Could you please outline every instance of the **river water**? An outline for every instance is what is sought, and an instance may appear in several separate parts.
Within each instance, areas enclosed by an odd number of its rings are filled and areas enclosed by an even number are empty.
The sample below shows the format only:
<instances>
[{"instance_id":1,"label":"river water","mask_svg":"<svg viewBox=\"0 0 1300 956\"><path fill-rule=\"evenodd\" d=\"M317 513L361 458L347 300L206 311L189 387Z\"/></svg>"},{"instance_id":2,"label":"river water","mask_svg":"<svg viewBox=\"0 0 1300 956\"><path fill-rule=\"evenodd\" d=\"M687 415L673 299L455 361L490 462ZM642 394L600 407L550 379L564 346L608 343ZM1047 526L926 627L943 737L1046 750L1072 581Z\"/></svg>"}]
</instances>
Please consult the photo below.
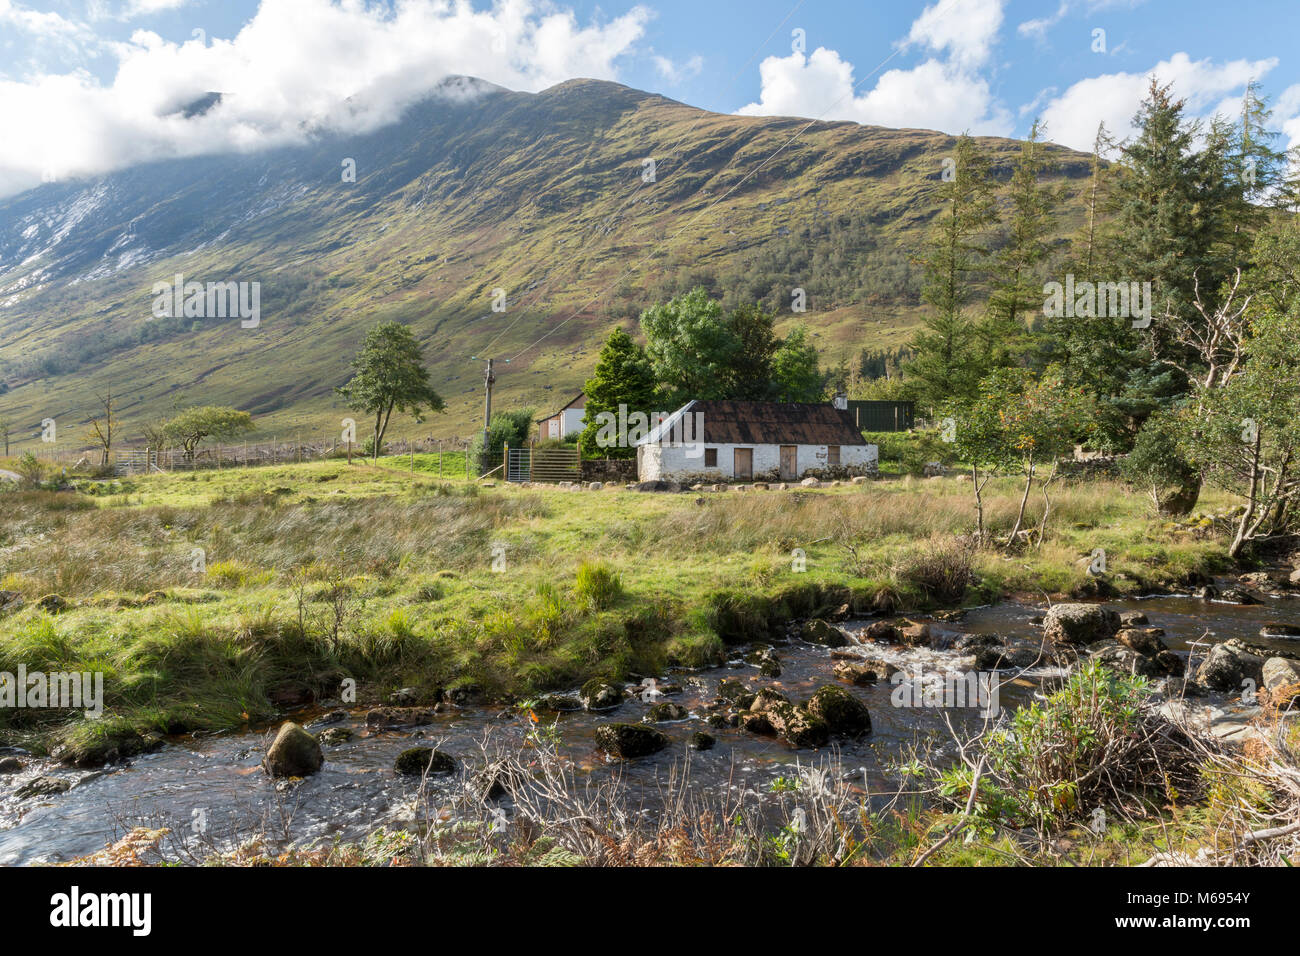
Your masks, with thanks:
<instances>
[{"instance_id":1,"label":"river water","mask_svg":"<svg viewBox=\"0 0 1300 956\"><path fill-rule=\"evenodd\" d=\"M162 750L92 773L33 759L21 773L0 779L0 865L61 861L96 852L135 826L170 827L179 836L203 830L206 839L223 846L258 833L277 843L357 838L382 825L410 822L418 780L396 776L391 769L396 755L410 746L433 745L468 759L486 732L501 740L523 740L530 727L528 716L487 707L438 716L432 725L400 731L367 731L363 709L339 724L356 732L351 742L325 748L325 768L296 787L279 789L258 766L271 736L260 732L175 737ZM820 684L833 683L831 651L795 640L777 647L783 674L770 682L738 659L724 669L663 675L659 682L681 684L681 693L667 697L693 712L689 720L659 725L674 745L654 756L617 765L632 800L652 812L671 768L685 759L690 737L706 729L718 739L713 750L689 753L692 786L769 792L776 778L793 776L819 759L817 751L795 751L779 741L735 730L708 728L701 718L721 679L738 677L754 687L771 684L794 699L806 698ZM1186 657L1193 642L1213 643L1235 637L1290 650L1300 649L1300 641L1258 636L1263 623L1300 624L1300 600L1275 597L1261 606L1234 606L1181 596L1105 602L1116 610L1140 610L1165 631L1168 647ZM837 741L842 771L875 792L894 788L888 765L914 743L941 744L949 739L942 709L892 706L893 685L850 688L870 709L874 731L861 739ZM602 775L614 770L594 745L594 728L607 721L638 721L650 704L634 696L613 713L542 715L546 722L557 719L561 750L583 774ZM953 642L966 633L1039 640L1042 631L1031 622L1044 613L1044 606L1009 603L971 610L960 623L929 622L934 633ZM954 675L971 670L972 657L959 651L871 647L869 657L890 659L910 674ZM1001 690L1000 705L1013 708L1032 698L1043 680L1061 674L1057 669L1034 670ZM13 791L39 773L68 778L76 784L65 794L18 800ZM981 722L976 707L946 711L956 727ZM1233 708L1224 698L1199 698L1198 703ZM840 626L854 632L870 622L850 621ZM308 723L313 714L288 715Z\"/></svg>"}]
</instances>

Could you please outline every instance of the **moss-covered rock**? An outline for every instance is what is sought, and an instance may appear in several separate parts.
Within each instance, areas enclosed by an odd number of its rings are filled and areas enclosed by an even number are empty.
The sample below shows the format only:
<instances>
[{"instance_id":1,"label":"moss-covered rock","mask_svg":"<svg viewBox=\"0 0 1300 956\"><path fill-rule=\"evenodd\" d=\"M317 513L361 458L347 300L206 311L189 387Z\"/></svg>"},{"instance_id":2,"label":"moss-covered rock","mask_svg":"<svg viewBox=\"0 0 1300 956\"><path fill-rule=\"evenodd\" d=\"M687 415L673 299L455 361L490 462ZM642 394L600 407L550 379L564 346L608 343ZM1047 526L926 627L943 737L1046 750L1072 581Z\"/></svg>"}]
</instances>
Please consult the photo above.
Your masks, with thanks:
<instances>
[{"instance_id":1,"label":"moss-covered rock","mask_svg":"<svg viewBox=\"0 0 1300 956\"><path fill-rule=\"evenodd\" d=\"M453 756L443 751L429 748L416 747L403 750L395 760L394 770L398 775L419 776L452 773L457 769L457 762Z\"/></svg>"},{"instance_id":2,"label":"moss-covered rock","mask_svg":"<svg viewBox=\"0 0 1300 956\"><path fill-rule=\"evenodd\" d=\"M1092 604L1066 603L1052 606L1044 617L1044 634L1051 642L1078 645L1086 645L1113 637L1120 627L1119 614L1100 605Z\"/></svg>"},{"instance_id":3,"label":"moss-covered rock","mask_svg":"<svg viewBox=\"0 0 1300 956\"><path fill-rule=\"evenodd\" d=\"M820 688L814 693L807 706L809 713L825 722L833 734L859 735L870 732L872 728L868 708L844 688L828 685Z\"/></svg>"},{"instance_id":4,"label":"moss-covered rock","mask_svg":"<svg viewBox=\"0 0 1300 956\"><path fill-rule=\"evenodd\" d=\"M587 711L605 711L615 709L623 703L625 698L623 691L618 687L599 679L590 681L584 685L581 691L581 704Z\"/></svg>"},{"instance_id":5,"label":"moss-covered rock","mask_svg":"<svg viewBox=\"0 0 1300 956\"><path fill-rule=\"evenodd\" d=\"M681 705L671 702L661 702L652 706L645 715L642 721L651 723L683 720L689 718L689 711Z\"/></svg>"},{"instance_id":6,"label":"moss-covered rock","mask_svg":"<svg viewBox=\"0 0 1300 956\"><path fill-rule=\"evenodd\" d=\"M805 642L828 647L844 647L850 642L843 632L824 620L816 619L805 623L800 630L800 636Z\"/></svg>"},{"instance_id":7,"label":"moss-covered rock","mask_svg":"<svg viewBox=\"0 0 1300 956\"><path fill-rule=\"evenodd\" d=\"M613 756L625 759L634 759L655 753L667 747L670 739L659 730L643 724L611 723L598 727L595 734L597 743L601 749Z\"/></svg>"},{"instance_id":8,"label":"moss-covered rock","mask_svg":"<svg viewBox=\"0 0 1300 956\"><path fill-rule=\"evenodd\" d=\"M336 745L348 742L353 739L354 733L351 728L341 727L328 727L320 732L317 736L319 741L323 744L328 745Z\"/></svg>"},{"instance_id":9,"label":"moss-covered rock","mask_svg":"<svg viewBox=\"0 0 1300 956\"><path fill-rule=\"evenodd\" d=\"M295 722L286 722L281 727L263 760L262 767L271 777L301 777L310 775L319 771L324 762L320 741Z\"/></svg>"},{"instance_id":10,"label":"moss-covered rock","mask_svg":"<svg viewBox=\"0 0 1300 956\"><path fill-rule=\"evenodd\" d=\"M770 725L774 733L796 748L817 748L825 745L829 739L831 731L829 726L823 719L787 702L778 702L760 714Z\"/></svg>"},{"instance_id":11,"label":"moss-covered rock","mask_svg":"<svg viewBox=\"0 0 1300 956\"><path fill-rule=\"evenodd\" d=\"M707 732L699 731L692 735L691 744L692 748L703 751L712 749L716 743L716 738Z\"/></svg>"},{"instance_id":12,"label":"moss-covered rock","mask_svg":"<svg viewBox=\"0 0 1300 956\"><path fill-rule=\"evenodd\" d=\"M7 756L0 759L0 775L7 775L20 772L25 766L17 757Z\"/></svg>"},{"instance_id":13,"label":"moss-covered rock","mask_svg":"<svg viewBox=\"0 0 1300 956\"><path fill-rule=\"evenodd\" d=\"M72 782L68 779L45 776L38 776L16 790L15 795L19 800L37 796L48 796L63 793L72 788Z\"/></svg>"}]
</instances>

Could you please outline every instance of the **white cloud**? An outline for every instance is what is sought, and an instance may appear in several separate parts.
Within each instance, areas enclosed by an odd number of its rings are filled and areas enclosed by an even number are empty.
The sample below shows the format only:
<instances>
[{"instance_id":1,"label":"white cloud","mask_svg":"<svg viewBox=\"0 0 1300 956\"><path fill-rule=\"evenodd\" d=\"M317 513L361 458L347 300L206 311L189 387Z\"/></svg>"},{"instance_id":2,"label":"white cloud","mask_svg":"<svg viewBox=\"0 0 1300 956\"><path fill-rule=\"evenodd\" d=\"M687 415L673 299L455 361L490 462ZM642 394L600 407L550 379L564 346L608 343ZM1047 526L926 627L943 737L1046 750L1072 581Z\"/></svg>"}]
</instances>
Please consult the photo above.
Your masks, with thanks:
<instances>
[{"instance_id":1,"label":"white cloud","mask_svg":"<svg viewBox=\"0 0 1300 956\"><path fill-rule=\"evenodd\" d=\"M986 79L975 70L990 57L1002 19L1003 0L944 0L923 10L901 46L919 45L948 54L946 59L931 57L912 68L886 70L868 91L858 95L853 78L854 65L841 59L837 51L819 48L808 56L797 52L785 57L769 57L760 64L761 98L737 111L745 115L791 115L896 127L931 128L951 133L971 132L982 135L1010 135L1015 125L1010 115L996 100Z\"/></svg>"},{"instance_id":2,"label":"white cloud","mask_svg":"<svg viewBox=\"0 0 1300 956\"><path fill-rule=\"evenodd\" d=\"M39 37L70 36L81 32L82 27L57 13L35 11L7 0L0 0L0 26L9 26Z\"/></svg>"},{"instance_id":3,"label":"white cloud","mask_svg":"<svg viewBox=\"0 0 1300 956\"><path fill-rule=\"evenodd\" d=\"M581 25L572 11L537 0L498 0L490 10L476 11L465 0L403 0L390 9L355 0L264 0L256 14L233 39L192 40L179 45L143 30L115 48L121 62L111 84L103 84L84 71L0 83L0 196L39 184L43 171L63 177L100 173L146 159L206 153L233 148L252 149L298 141L316 129L367 130L397 119L404 108L429 93L446 76L466 73L512 89L536 91L574 77L615 79L618 62L641 36L651 12L639 6L612 20ZM222 103L200 118L186 121L168 113L210 91L225 93Z\"/></svg>"},{"instance_id":4,"label":"white cloud","mask_svg":"<svg viewBox=\"0 0 1300 956\"><path fill-rule=\"evenodd\" d=\"M112 0L92 0L88 8L88 16L93 20L109 19L127 21L141 17L155 15L184 7L192 4L195 0L127 0L127 2L112 2Z\"/></svg>"},{"instance_id":5,"label":"white cloud","mask_svg":"<svg viewBox=\"0 0 1300 956\"><path fill-rule=\"evenodd\" d=\"M1277 65L1277 59L1235 60L1216 65L1210 59L1192 60L1185 52L1179 52L1142 73L1113 73L1081 80L1050 101L1042 114L1050 140L1077 149L1091 151L1099 122L1105 122L1110 134L1122 139L1133 134L1132 120L1145 96L1153 73L1163 83L1173 83L1173 94L1187 101L1187 113L1191 116L1208 116L1229 95L1240 92L1251 78L1260 79Z\"/></svg>"},{"instance_id":6,"label":"white cloud","mask_svg":"<svg viewBox=\"0 0 1300 956\"><path fill-rule=\"evenodd\" d=\"M1018 33L1023 36L1031 37L1040 41L1045 39L1047 32L1064 18L1069 11L1068 3L1062 0L1055 14L1048 17L1033 19L1020 23L1017 28Z\"/></svg>"},{"instance_id":7,"label":"white cloud","mask_svg":"<svg viewBox=\"0 0 1300 956\"><path fill-rule=\"evenodd\" d=\"M693 56L680 65L668 57L653 55L652 60L658 73L671 85L677 85L686 80L699 75L702 71L704 64L703 56L697 55Z\"/></svg>"},{"instance_id":8,"label":"white cloud","mask_svg":"<svg viewBox=\"0 0 1300 956\"><path fill-rule=\"evenodd\" d=\"M969 69L982 65L988 60L1002 23L1004 0L940 0L925 9L912 24L906 43L921 45L937 53L947 53L949 61L958 68Z\"/></svg>"}]
</instances>

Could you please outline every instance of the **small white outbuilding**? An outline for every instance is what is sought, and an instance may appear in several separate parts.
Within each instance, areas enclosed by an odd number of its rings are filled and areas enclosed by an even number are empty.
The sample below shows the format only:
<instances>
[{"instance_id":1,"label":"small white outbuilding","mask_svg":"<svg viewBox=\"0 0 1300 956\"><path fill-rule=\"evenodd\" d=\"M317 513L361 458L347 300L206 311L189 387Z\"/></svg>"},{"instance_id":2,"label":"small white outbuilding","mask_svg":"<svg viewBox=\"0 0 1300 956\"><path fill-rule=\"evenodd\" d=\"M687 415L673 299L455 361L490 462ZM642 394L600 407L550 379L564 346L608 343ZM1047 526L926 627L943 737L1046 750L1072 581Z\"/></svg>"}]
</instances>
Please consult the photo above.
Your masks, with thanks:
<instances>
[{"instance_id":1,"label":"small white outbuilding","mask_svg":"<svg viewBox=\"0 0 1300 956\"><path fill-rule=\"evenodd\" d=\"M636 442L639 481L713 482L724 481L796 481L814 472L817 477L848 477L875 473L878 465L878 446L867 444L848 411L829 404L693 400L660 422L648 435Z\"/></svg>"}]
</instances>

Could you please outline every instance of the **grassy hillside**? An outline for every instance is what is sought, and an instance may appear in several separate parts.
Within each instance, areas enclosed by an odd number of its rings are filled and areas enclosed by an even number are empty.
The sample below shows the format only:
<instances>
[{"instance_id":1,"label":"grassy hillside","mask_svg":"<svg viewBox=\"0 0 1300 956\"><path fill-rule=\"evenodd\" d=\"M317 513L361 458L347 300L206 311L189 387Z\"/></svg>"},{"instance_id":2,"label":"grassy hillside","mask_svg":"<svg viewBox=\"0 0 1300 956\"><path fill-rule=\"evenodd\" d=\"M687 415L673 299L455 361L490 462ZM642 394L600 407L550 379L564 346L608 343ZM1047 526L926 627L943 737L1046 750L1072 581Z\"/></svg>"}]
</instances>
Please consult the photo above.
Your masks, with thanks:
<instances>
[{"instance_id":1,"label":"grassy hillside","mask_svg":"<svg viewBox=\"0 0 1300 956\"><path fill-rule=\"evenodd\" d=\"M914 261L936 209L931 196L954 140L940 133L799 120L718 115L607 82L573 80L538 94L515 93L465 79L410 111L400 123L361 137L322 137L307 147L160 162L90 182L54 183L0 203L0 384L0 413L13 419L19 448L35 439L43 418L55 418L64 441L78 441L98 391L118 393L129 439L139 424L186 404L217 402L252 411L265 435L334 428L345 411L333 393L368 325L384 317L410 323L425 346L435 385L448 400L447 413L421 426L399 420L395 434L468 435L481 412L481 367L471 355L516 359L498 373L499 405L559 406L581 385L609 328L674 292L702 283L728 301L762 300L791 323L789 291L799 285L809 293L808 321L827 363L855 355L859 347L901 346L919 321L920 272ZM154 319L151 286L178 273L190 280L260 282L262 326L246 331L233 319ZM1088 163L1080 154L1054 148L1071 195L1060 233L1073 231ZM1004 179L1018 144L990 139L985 143ZM509 294L506 314L489 310L495 287ZM646 157L656 160L656 183L641 181ZM341 181L346 160L356 161L356 183Z\"/></svg>"}]
</instances>

